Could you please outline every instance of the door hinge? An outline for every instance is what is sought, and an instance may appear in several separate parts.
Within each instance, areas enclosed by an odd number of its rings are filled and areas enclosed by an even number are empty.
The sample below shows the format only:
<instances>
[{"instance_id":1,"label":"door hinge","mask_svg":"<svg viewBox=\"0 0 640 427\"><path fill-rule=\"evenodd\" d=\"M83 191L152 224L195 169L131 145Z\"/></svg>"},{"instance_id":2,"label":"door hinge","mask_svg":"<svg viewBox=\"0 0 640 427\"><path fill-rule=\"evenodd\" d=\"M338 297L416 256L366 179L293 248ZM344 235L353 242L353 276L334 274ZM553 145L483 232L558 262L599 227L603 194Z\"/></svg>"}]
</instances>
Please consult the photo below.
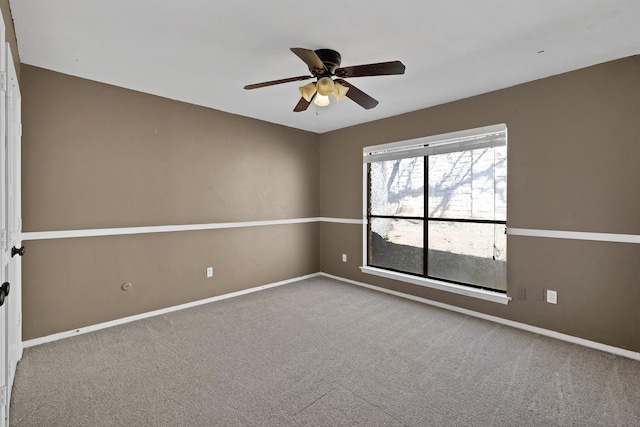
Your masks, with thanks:
<instances>
[{"instance_id":1,"label":"door hinge","mask_svg":"<svg viewBox=\"0 0 640 427\"><path fill-rule=\"evenodd\" d=\"M0 89L5 92L7 91L8 84L7 83L7 73L4 71L0 73Z\"/></svg>"},{"instance_id":2,"label":"door hinge","mask_svg":"<svg viewBox=\"0 0 640 427\"><path fill-rule=\"evenodd\" d=\"M20 312L19 310L17 318L18 316L17 326L20 327L21 327L22 323L22 315L21 310Z\"/></svg>"},{"instance_id":3,"label":"door hinge","mask_svg":"<svg viewBox=\"0 0 640 427\"><path fill-rule=\"evenodd\" d=\"M18 130L19 135L18 136L22 137L23 133L22 123L19 123Z\"/></svg>"},{"instance_id":4,"label":"door hinge","mask_svg":"<svg viewBox=\"0 0 640 427\"><path fill-rule=\"evenodd\" d=\"M0 405L2 406L6 406L7 402L7 390L6 385L2 385L4 386L0 387Z\"/></svg>"}]
</instances>

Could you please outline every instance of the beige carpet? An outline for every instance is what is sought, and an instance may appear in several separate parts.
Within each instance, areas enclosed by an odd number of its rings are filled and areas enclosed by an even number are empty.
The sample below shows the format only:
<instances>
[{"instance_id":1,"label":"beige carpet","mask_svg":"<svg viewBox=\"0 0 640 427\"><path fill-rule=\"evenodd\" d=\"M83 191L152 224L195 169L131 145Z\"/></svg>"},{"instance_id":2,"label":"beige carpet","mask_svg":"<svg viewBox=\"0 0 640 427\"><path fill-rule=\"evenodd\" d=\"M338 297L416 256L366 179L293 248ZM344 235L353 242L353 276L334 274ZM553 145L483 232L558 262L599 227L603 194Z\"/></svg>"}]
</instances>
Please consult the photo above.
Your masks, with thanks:
<instances>
[{"instance_id":1,"label":"beige carpet","mask_svg":"<svg viewBox=\"0 0 640 427\"><path fill-rule=\"evenodd\" d=\"M11 426L457 426L640 426L640 362L630 360L324 278L316 278L27 349L18 368L11 404Z\"/></svg>"}]
</instances>

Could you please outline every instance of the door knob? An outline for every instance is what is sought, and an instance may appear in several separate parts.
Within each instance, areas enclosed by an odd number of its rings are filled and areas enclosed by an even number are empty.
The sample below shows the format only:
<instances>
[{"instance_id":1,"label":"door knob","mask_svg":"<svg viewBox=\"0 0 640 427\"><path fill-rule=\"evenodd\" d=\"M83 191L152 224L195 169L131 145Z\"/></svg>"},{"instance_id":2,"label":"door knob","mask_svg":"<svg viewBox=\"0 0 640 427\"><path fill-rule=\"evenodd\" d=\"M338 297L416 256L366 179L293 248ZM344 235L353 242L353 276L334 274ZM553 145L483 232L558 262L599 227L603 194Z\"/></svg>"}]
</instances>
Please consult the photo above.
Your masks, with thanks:
<instances>
[{"instance_id":1,"label":"door knob","mask_svg":"<svg viewBox=\"0 0 640 427\"><path fill-rule=\"evenodd\" d=\"M14 246L11 250L11 257L14 257L16 254L20 256L23 256L25 251L25 247L23 246L22 245L19 249Z\"/></svg>"},{"instance_id":2,"label":"door knob","mask_svg":"<svg viewBox=\"0 0 640 427\"><path fill-rule=\"evenodd\" d=\"M0 305L1 307L4 303L6 296L8 296L10 290L10 286L9 282L4 282L0 287Z\"/></svg>"}]
</instances>

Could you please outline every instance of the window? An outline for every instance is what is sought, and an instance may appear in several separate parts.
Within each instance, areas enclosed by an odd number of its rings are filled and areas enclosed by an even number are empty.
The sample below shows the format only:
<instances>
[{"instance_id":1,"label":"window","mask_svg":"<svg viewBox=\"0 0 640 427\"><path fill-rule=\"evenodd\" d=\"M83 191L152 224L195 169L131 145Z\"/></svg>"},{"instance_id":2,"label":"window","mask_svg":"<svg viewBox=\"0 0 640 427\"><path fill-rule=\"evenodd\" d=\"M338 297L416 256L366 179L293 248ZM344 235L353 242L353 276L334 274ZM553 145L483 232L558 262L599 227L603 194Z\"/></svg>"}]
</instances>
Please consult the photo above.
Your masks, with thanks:
<instances>
[{"instance_id":1,"label":"window","mask_svg":"<svg viewBox=\"0 0 640 427\"><path fill-rule=\"evenodd\" d=\"M506 303L506 200L507 164L506 125L497 125L465 131L364 148L363 158L365 167L365 250L363 271L474 296Z\"/></svg>"}]
</instances>

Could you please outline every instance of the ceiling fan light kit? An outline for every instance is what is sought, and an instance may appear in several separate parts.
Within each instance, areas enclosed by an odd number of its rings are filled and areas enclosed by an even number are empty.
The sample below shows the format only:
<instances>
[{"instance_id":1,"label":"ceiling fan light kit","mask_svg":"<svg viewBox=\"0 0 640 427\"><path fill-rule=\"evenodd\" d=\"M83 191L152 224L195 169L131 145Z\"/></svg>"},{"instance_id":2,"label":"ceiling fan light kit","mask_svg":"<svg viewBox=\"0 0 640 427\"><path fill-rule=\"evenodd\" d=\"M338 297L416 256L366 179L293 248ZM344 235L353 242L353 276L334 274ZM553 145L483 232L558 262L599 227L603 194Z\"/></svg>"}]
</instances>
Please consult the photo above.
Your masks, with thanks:
<instances>
[{"instance_id":1,"label":"ceiling fan light kit","mask_svg":"<svg viewBox=\"0 0 640 427\"><path fill-rule=\"evenodd\" d=\"M337 101L341 101L346 95L349 89L348 87L344 86L341 84L336 82L335 84L335 88L333 92L334 96L336 97Z\"/></svg>"},{"instance_id":2,"label":"ceiling fan light kit","mask_svg":"<svg viewBox=\"0 0 640 427\"><path fill-rule=\"evenodd\" d=\"M327 96L331 93L332 93L335 87L335 85L333 81L330 77L321 77L323 78L319 78L316 87L317 90L320 95Z\"/></svg>"},{"instance_id":3,"label":"ceiling fan light kit","mask_svg":"<svg viewBox=\"0 0 640 427\"><path fill-rule=\"evenodd\" d=\"M302 96L307 102L311 102L312 99L316 92L316 87L314 83L309 83L305 85L298 88Z\"/></svg>"},{"instance_id":4,"label":"ceiling fan light kit","mask_svg":"<svg viewBox=\"0 0 640 427\"><path fill-rule=\"evenodd\" d=\"M341 101L345 96L349 88L342 85L342 84L335 82L328 77L322 77L317 84L309 83L298 88L304 100L309 103L314 99L314 95L316 95L314 103L319 106L328 106L330 103L329 94L333 94L337 101Z\"/></svg>"},{"instance_id":5,"label":"ceiling fan light kit","mask_svg":"<svg viewBox=\"0 0 640 427\"><path fill-rule=\"evenodd\" d=\"M369 109L374 108L379 102L343 79L355 77L404 74L405 66L399 61L395 61L339 68L342 56L336 51L329 49L323 49L313 50L301 48L291 48L291 51L306 63L312 76L300 76L248 85L243 88L247 90L296 81L301 81L316 78L316 83L309 83L298 88L302 97L294 108L294 112L305 111L312 101L319 106L326 106L330 104L329 95L333 94L338 102L346 96L364 108ZM333 77L338 77L334 81Z\"/></svg>"},{"instance_id":6,"label":"ceiling fan light kit","mask_svg":"<svg viewBox=\"0 0 640 427\"><path fill-rule=\"evenodd\" d=\"M330 102L329 96L322 95L318 93L315 98L314 100L314 104L321 107L327 106L331 103Z\"/></svg>"}]
</instances>

